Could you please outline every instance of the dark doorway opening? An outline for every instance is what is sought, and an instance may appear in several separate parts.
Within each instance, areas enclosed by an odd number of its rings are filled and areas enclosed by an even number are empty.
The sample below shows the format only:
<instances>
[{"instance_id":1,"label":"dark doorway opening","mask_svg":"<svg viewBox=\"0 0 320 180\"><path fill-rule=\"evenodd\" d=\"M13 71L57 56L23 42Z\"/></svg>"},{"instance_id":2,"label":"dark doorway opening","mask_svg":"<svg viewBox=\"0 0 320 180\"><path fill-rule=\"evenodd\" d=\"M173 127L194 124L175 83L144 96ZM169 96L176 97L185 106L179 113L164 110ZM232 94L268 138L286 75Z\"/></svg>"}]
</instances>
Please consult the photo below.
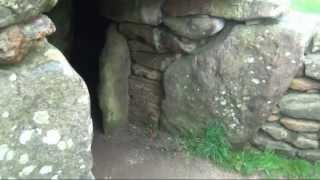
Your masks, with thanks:
<instances>
[{"instance_id":1,"label":"dark doorway opening","mask_svg":"<svg viewBox=\"0 0 320 180\"><path fill-rule=\"evenodd\" d=\"M95 129L103 132L102 118L102 114L100 110L99 105L97 91L99 80L99 58L105 42L105 38L106 30L110 22L105 18L101 17L99 14L99 0L91 0L90 2L87 0L73 0L74 14L74 33L73 44L71 52L71 58L70 62L75 69L83 78L87 84L90 93L91 99L91 105L92 117Z\"/></svg>"}]
</instances>

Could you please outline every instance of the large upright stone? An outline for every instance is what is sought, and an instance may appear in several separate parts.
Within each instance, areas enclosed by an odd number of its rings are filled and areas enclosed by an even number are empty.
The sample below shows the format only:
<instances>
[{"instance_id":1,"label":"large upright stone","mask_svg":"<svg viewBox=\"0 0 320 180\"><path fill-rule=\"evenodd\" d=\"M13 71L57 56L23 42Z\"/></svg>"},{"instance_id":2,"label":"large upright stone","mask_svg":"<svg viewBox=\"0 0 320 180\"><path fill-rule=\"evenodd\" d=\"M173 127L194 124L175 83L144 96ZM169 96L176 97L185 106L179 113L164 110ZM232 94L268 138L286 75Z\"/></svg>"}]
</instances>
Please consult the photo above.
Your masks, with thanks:
<instances>
[{"instance_id":1,"label":"large upright stone","mask_svg":"<svg viewBox=\"0 0 320 180\"><path fill-rule=\"evenodd\" d=\"M169 130L173 132L186 132L193 131L198 132L209 123L213 121L220 121L225 124L229 140L235 145L241 145L247 142L260 127L264 121L271 115L272 109L289 86L293 78L297 72L306 46L306 35L311 39L311 35L306 34L302 31L297 31L290 22L286 21L278 24L264 25L254 25L250 26L238 25L231 29L227 29L218 37L212 40L206 45L198 50L193 54L181 58L176 61L169 67L164 76L165 98L162 105L162 125Z\"/></svg>"},{"instance_id":2,"label":"large upright stone","mask_svg":"<svg viewBox=\"0 0 320 180\"><path fill-rule=\"evenodd\" d=\"M101 14L106 17L120 22L127 22L125 21L139 23L143 24L158 25L162 22L162 16L161 7L164 1L165 0L102 0L101 3Z\"/></svg>"},{"instance_id":3,"label":"large upright stone","mask_svg":"<svg viewBox=\"0 0 320 180\"><path fill-rule=\"evenodd\" d=\"M84 82L78 74L73 70L64 57L57 49L42 40L31 50L22 63L14 66L0 66L0 120L1 124L0 131L0 178L4 178L33 179L37 178L44 179L58 178L65 179L86 179L92 177L91 173L92 161L91 155L92 127L92 123L90 115L90 103L88 90Z\"/></svg>"},{"instance_id":4,"label":"large upright stone","mask_svg":"<svg viewBox=\"0 0 320 180\"><path fill-rule=\"evenodd\" d=\"M46 16L42 15L27 22L18 25L14 25L3 29L0 32L0 64L10 64L17 63L23 60L25 56L29 51L32 47L34 43L40 40L43 40L46 36L51 34L55 31L55 27L52 21Z\"/></svg>"},{"instance_id":5,"label":"large upright stone","mask_svg":"<svg viewBox=\"0 0 320 180\"><path fill-rule=\"evenodd\" d=\"M103 51L100 60L100 80L99 95L100 107L103 113L103 118L104 128L106 133L110 133L109 131L120 126L121 126L127 122L128 116L129 97L128 90L128 80L130 73L130 56L128 47L126 39L122 35L118 33L115 25L112 25L109 29L107 33L107 40Z\"/></svg>"},{"instance_id":6,"label":"large upright stone","mask_svg":"<svg viewBox=\"0 0 320 180\"><path fill-rule=\"evenodd\" d=\"M6 26L18 23L32 18L42 13L42 12L46 12L50 10L53 6L54 7L57 2L57 0L0 0L0 28L2 28Z\"/></svg>"},{"instance_id":7,"label":"large upright stone","mask_svg":"<svg viewBox=\"0 0 320 180\"><path fill-rule=\"evenodd\" d=\"M209 15L218 17L222 17L227 19L240 20L240 21L251 20L262 18L276 18L280 16L286 12L289 8L290 0L200 0L167 0L164 6L164 11L166 15L171 16L181 16L201 14Z\"/></svg>"},{"instance_id":8,"label":"large upright stone","mask_svg":"<svg viewBox=\"0 0 320 180\"><path fill-rule=\"evenodd\" d=\"M281 113L290 117L296 118L299 119L320 120L320 95L318 94L303 94L294 93L286 95L282 99L281 97L280 106Z\"/></svg>"}]
</instances>

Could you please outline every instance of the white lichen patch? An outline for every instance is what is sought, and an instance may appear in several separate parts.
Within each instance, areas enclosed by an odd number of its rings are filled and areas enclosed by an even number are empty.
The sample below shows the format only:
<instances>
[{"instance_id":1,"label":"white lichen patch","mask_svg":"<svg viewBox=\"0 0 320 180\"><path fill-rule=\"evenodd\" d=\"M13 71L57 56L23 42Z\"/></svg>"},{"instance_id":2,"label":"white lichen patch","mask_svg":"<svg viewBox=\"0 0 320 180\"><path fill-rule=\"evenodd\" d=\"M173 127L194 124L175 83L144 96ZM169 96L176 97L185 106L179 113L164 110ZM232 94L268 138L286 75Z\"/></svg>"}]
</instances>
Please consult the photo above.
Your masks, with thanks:
<instances>
[{"instance_id":1,"label":"white lichen patch","mask_svg":"<svg viewBox=\"0 0 320 180\"><path fill-rule=\"evenodd\" d=\"M74 147L73 146L74 144L72 139L69 139L67 142L67 144L68 148Z\"/></svg>"},{"instance_id":2,"label":"white lichen patch","mask_svg":"<svg viewBox=\"0 0 320 180\"><path fill-rule=\"evenodd\" d=\"M255 84L258 84L256 85L260 84L260 80L255 78L254 77L251 81Z\"/></svg>"},{"instance_id":3,"label":"white lichen patch","mask_svg":"<svg viewBox=\"0 0 320 180\"><path fill-rule=\"evenodd\" d=\"M59 176L57 175L55 175L51 177L51 180L57 180Z\"/></svg>"},{"instance_id":4,"label":"white lichen patch","mask_svg":"<svg viewBox=\"0 0 320 180\"><path fill-rule=\"evenodd\" d=\"M53 169L53 167L49 165L45 165L47 166L44 166L40 169L39 174L41 175L45 175L51 173Z\"/></svg>"},{"instance_id":5,"label":"white lichen patch","mask_svg":"<svg viewBox=\"0 0 320 180\"><path fill-rule=\"evenodd\" d=\"M33 121L38 124L49 124L49 119L50 117L48 111L38 111L34 113L33 117Z\"/></svg>"},{"instance_id":6,"label":"white lichen patch","mask_svg":"<svg viewBox=\"0 0 320 180\"><path fill-rule=\"evenodd\" d=\"M29 141L30 141L34 132L34 130L24 130L21 134L19 140L19 141L21 144L25 144Z\"/></svg>"},{"instance_id":7,"label":"white lichen patch","mask_svg":"<svg viewBox=\"0 0 320 180\"><path fill-rule=\"evenodd\" d=\"M287 57L288 57L292 54L290 52L286 52L285 55Z\"/></svg>"},{"instance_id":8,"label":"white lichen patch","mask_svg":"<svg viewBox=\"0 0 320 180\"><path fill-rule=\"evenodd\" d=\"M1 116L3 118L8 118L9 116L10 115L8 111L6 111L2 113Z\"/></svg>"},{"instance_id":9,"label":"white lichen patch","mask_svg":"<svg viewBox=\"0 0 320 180\"><path fill-rule=\"evenodd\" d=\"M17 75L14 73L9 76L9 81L13 82L17 80Z\"/></svg>"},{"instance_id":10,"label":"white lichen patch","mask_svg":"<svg viewBox=\"0 0 320 180\"><path fill-rule=\"evenodd\" d=\"M9 150L9 148L7 144L2 144L4 145L0 145L0 161L3 161L4 160L6 155Z\"/></svg>"},{"instance_id":11,"label":"white lichen patch","mask_svg":"<svg viewBox=\"0 0 320 180\"><path fill-rule=\"evenodd\" d=\"M11 151L7 152L6 156L6 160L9 161L13 160L15 156L15 152L13 150L9 150Z\"/></svg>"},{"instance_id":12,"label":"white lichen patch","mask_svg":"<svg viewBox=\"0 0 320 180\"><path fill-rule=\"evenodd\" d=\"M35 169L37 166L33 165L29 165L31 166L28 166L24 168L23 168L21 172L19 172L19 176L21 177L30 175Z\"/></svg>"},{"instance_id":13,"label":"white lichen patch","mask_svg":"<svg viewBox=\"0 0 320 180\"><path fill-rule=\"evenodd\" d=\"M246 62L251 64L255 62L255 58L253 57L249 57L246 61Z\"/></svg>"},{"instance_id":14,"label":"white lichen patch","mask_svg":"<svg viewBox=\"0 0 320 180\"><path fill-rule=\"evenodd\" d=\"M23 164L22 165L27 163L29 160L29 155L25 153L26 154L21 155L19 159L19 164Z\"/></svg>"},{"instance_id":15,"label":"white lichen patch","mask_svg":"<svg viewBox=\"0 0 320 180\"><path fill-rule=\"evenodd\" d=\"M60 141L57 146L58 146L58 149L63 151L64 150L68 147L67 146L66 142L62 141Z\"/></svg>"},{"instance_id":16,"label":"white lichen patch","mask_svg":"<svg viewBox=\"0 0 320 180\"><path fill-rule=\"evenodd\" d=\"M42 138L42 142L46 144L53 145L57 144L60 141L61 137L61 136L58 130L49 130L48 132L47 130L46 136Z\"/></svg>"},{"instance_id":17,"label":"white lichen patch","mask_svg":"<svg viewBox=\"0 0 320 180\"><path fill-rule=\"evenodd\" d=\"M40 135L42 134L42 129L37 128L36 131L37 134Z\"/></svg>"}]
</instances>

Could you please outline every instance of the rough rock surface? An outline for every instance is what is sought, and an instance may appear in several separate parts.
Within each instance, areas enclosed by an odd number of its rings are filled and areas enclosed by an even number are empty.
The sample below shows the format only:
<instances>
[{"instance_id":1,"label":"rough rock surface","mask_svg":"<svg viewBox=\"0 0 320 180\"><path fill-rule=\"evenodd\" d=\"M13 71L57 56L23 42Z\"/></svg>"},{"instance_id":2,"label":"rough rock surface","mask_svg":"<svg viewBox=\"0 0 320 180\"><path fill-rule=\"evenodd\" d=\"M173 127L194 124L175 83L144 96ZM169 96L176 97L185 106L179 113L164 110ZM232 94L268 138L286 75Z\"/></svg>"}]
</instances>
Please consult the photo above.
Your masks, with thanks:
<instances>
[{"instance_id":1,"label":"rough rock surface","mask_svg":"<svg viewBox=\"0 0 320 180\"><path fill-rule=\"evenodd\" d=\"M313 54L305 57L304 61L305 65L305 72L306 76L311 78L313 79L320 80L320 71L319 73L320 65L320 55L318 54Z\"/></svg>"},{"instance_id":2,"label":"rough rock surface","mask_svg":"<svg viewBox=\"0 0 320 180\"><path fill-rule=\"evenodd\" d=\"M179 37L173 33L164 28L160 27L156 27L145 25L130 23L121 23L119 27L119 31L129 39L132 40L138 40L150 46L158 53L180 53L184 52L186 53L190 53L196 49L201 44L205 42L201 41L193 41L187 38Z\"/></svg>"},{"instance_id":3,"label":"rough rock surface","mask_svg":"<svg viewBox=\"0 0 320 180\"><path fill-rule=\"evenodd\" d=\"M0 90L1 94L0 107L0 178L13 178L30 179L39 178L43 179L58 178L80 178L84 179L92 177L91 172L92 162L91 157L92 125L90 114L90 105L89 94L86 86L84 82L77 73L76 74L62 54L55 48L44 41L40 41L25 58L22 63L14 66L0 66Z\"/></svg>"},{"instance_id":4,"label":"rough rock surface","mask_svg":"<svg viewBox=\"0 0 320 180\"><path fill-rule=\"evenodd\" d=\"M132 61L133 61L138 64L146 67L152 69L160 71L165 71L169 66L171 64L177 59L178 59L182 56L179 54L174 55L170 54L158 54L143 52L138 52L132 51L132 48L130 48L131 50L131 55Z\"/></svg>"},{"instance_id":5,"label":"rough rock surface","mask_svg":"<svg viewBox=\"0 0 320 180\"><path fill-rule=\"evenodd\" d=\"M302 59L305 43L302 39L303 33L294 31L295 29L285 23L280 24L262 25L254 25L250 26L238 25L230 30L227 28L219 37L212 40L202 48L198 49L194 54L188 56L184 56L172 64L165 73L164 79L165 97L162 108L162 123L164 127L170 131L175 132L198 131L212 121L222 121L226 126L229 139L233 144L240 145L248 141L266 119L271 115L272 109L280 97L288 88L291 81L297 72Z\"/></svg>"},{"instance_id":6,"label":"rough rock surface","mask_svg":"<svg viewBox=\"0 0 320 180\"><path fill-rule=\"evenodd\" d=\"M101 14L106 17L112 19L116 21L125 22L132 22L146 24L155 25L159 25L162 21L162 16L161 7L164 1L165 0L108 0L104 0L102 1L101 2Z\"/></svg>"},{"instance_id":7,"label":"rough rock surface","mask_svg":"<svg viewBox=\"0 0 320 180\"><path fill-rule=\"evenodd\" d=\"M230 19L243 21L244 20L249 20L261 18L275 18L280 16L286 12L289 8L289 0L234 0L189 0L167 0L164 6L164 11L166 15L173 16L182 16L198 14L203 14Z\"/></svg>"},{"instance_id":8,"label":"rough rock surface","mask_svg":"<svg viewBox=\"0 0 320 180\"><path fill-rule=\"evenodd\" d=\"M100 60L100 80L99 95L100 107L103 113L104 129L106 133L110 133L109 131L122 125L127 122L128 116L128 105L129 101L128 86L128 80L130 73L130 56L128 47L126 39L120 34L119 34L115 25L111 25L107 33L107 40L102 54Z\"/></svg>"},{"instance_id":9,"label":"rough rock surface","mask_svg":"<svg viewBox=\"0 0 320 180\"><path fill-rule=\"evenodd\" d=\"M178 35L186 37L186 38L197 39L207 38L214 35L219 32L224 28L225 22L223 19L219 18L212 17L205 15L195 15L197 16L177 17L168 17L164 18L164 24L168 27Z\"/></svg>"},{"instance_id":10,"label":"rough rock surface","mask_svg":"<svg viewBox=\"0 0 320 180\"><path fill-rule=\"evenodd\" d=\"M23 24L15 25L11 26L0 31L0 64L9 64L16 63L20 62L29 51L30 49L36 41L43 39L48 35L52 34L55 30L55 27L51 20L47 16L42 15L42 16L36 18L30 21Z\"/></svg>"},{"instance_id":11,"label":"rough rock surface","mask_svg":"<svg viewBox=\"0 0 320 180\"><path fill-rule=\"evenodd\" d=\"M304 94L292 93L283 97L280 102L280 107L281 113L287 116L299 119L303 119L316 120L320 121L320 94Z\"/></svg>"},{"instance_id":12,"label":"rough rock surface","mask_svg":"<svg viewBox=\"0 0 320 180\"><path fill-rule=\"evenodd\" d=\"M53 8L57 2L57 0L0 0L0 28L10 25L22 22L23 21L28 20L36 16L37 16L43 12L46 12Z\"/></svg>"}]
</instances>

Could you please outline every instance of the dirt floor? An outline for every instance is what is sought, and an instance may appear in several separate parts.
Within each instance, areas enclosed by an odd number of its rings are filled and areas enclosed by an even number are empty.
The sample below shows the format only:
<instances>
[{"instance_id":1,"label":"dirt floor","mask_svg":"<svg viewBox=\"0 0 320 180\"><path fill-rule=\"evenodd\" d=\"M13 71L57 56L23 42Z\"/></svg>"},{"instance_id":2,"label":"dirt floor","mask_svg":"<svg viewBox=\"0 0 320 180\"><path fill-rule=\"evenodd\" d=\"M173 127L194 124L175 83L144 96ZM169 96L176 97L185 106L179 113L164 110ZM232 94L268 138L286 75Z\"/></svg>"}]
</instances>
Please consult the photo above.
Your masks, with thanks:
<instances>
[{"instance_id":1,"label":"dirt floor","mask_svg":"<svg viewBox=\"0 0 320 180\"><path fill-rule=\"evenodd\" d=\"M96 133L93 144L94 165L93 172L97 179L170 179L184 178L195 179L236 179L245 178L238 174L224 171L214 166L208 161L188 156L180 150L177 142L165 133L161 133L157 138L151 138L147 136L143 129L133 125L129 125L129 127L120 130L111 137L106 137L100 133Z\"/></svg>"}]
</instances>

